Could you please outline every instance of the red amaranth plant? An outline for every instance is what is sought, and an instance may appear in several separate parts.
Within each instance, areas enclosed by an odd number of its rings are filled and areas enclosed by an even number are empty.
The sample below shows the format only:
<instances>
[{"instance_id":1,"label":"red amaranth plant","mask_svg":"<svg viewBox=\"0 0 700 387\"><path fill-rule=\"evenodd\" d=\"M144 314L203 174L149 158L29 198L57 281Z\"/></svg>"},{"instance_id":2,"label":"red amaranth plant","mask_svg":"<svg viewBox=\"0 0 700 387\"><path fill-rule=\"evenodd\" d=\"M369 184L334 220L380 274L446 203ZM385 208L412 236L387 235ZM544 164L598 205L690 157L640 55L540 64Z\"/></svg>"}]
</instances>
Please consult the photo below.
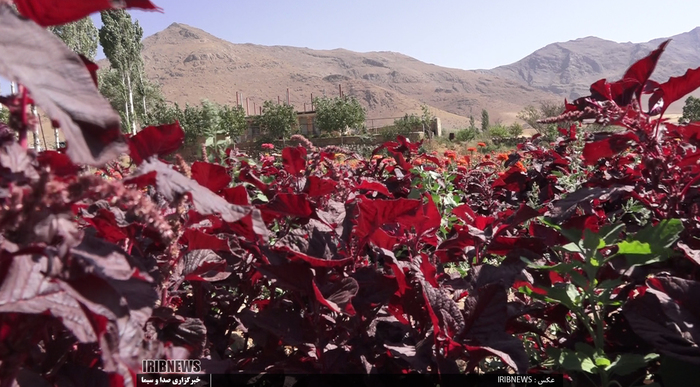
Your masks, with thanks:
<instances>
[{"instance_id":1,"label":"red amaranth plant","mask_svg":"<svg viewBox=\"0 0 700 387\"><path fill-rule=\"evenodd\" d=\"M308 142L255 161L231 148L221 164L200 161L189 165L176 156L174 166L160 159L176 151L185 137L178 123L147 128L132 137L122 138L113 110L98 93L85 63L32 22L19 18L6 4L0 6L0 39L33 43L16 53L0 43L0 74L23 84L21 95L0 99L11 108L11 125L20 133L20 143L0 125L0 387L20 385L132 386L142 359L202 358L205 371L220 373L423 373L437 376L466 372L567 372L580 385L634 385L644 378L672 386L674 374L697 364L700 316L692 301L700 297L698 282L699 123L674 126L639 108L642 94L650 94L657 111L699 84L696 70L662 84L648 80L665 44L629 69L622 81L594 83L591 96L567 104L567 120L590 118L627 128L623 133L586 133L578 126L560 129L561 137L549 148L536 136L507 156L461 164L420 153L420 145L401 136L376 148L370 160L337 147L316 148ZM29 122L25 111L32 101L45 109L67 134L68 150L36 153L21 140ZM39 23L78 16L74 8L59 8L55 20L37 17L52 10L44 0L29 2ZM87 165L104 167L108 180L84 173ZM123 152L129 152L135 170L113 161ZM42 64L50 60L66 79L49 75ZM129 4L151 7L150 2L125 2Z\"/></svg>"}]
</instances>

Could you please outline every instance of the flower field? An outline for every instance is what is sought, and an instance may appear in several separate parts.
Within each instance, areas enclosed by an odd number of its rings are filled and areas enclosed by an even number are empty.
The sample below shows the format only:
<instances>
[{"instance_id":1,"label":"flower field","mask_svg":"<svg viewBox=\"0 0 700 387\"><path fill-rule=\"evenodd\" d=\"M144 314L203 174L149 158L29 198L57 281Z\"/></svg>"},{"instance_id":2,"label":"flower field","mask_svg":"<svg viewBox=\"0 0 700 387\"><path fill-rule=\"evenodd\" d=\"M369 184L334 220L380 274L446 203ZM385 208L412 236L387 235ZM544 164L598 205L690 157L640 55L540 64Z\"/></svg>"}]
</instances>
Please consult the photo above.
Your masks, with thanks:
<instances>
[{"instance_id":1,"label":"flower field","mask_svg":"<svg viewBox=\"0 0 700 387\"><path fill-rule=\"evenodd\" d=\"M301 145L279 149L264 143L261 156L251 157L231 147L217 163L199 161L189 164L176 154L185 136L178 123L146 128L130 138L120 134L111 106L103 103L82 60L45 35L46 31L0 4L0 33L37 42L34 54L70 75L61 80L10 52L0 65L1 74L22 84L19 94L1 98L11 113L10 126L0 127L0 386L131 386L143 359L199 359L208 373L417 373L443 375L458 373L562 373L570 386L697 386L696 366L700 365L700 122L677 126L662 119L666 107L700 85L700 68L660 84L649 79L667 42L631 67L620 82L599 81L591 86L591 95L566 104L566 111L548 121L567 123L554 143L535 137L506 154L484 154L482 142L462 156L453 151L433 155L402 137L379 146L369 158L335 147L317 148L300 136ZM27 131L35 124L26 115L31 99L45 109L67 135L68 149L37 153L27 147ZM590 133L585 126L589 123L622 127L624 131ZM130 155L129 165L115 159L123 153ZM52 14L63 21L73 17L65 12Z\"/></svg>"}]
</instances>

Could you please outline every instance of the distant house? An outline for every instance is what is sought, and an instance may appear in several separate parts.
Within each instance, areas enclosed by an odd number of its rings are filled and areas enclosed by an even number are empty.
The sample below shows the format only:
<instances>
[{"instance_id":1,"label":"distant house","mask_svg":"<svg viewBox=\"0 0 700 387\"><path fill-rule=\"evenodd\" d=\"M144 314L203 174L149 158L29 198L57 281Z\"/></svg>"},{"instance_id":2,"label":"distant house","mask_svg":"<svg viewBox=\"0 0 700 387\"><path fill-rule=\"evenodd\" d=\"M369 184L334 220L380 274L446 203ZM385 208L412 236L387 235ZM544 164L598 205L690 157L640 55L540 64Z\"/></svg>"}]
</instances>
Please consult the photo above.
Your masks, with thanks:
<instances>
[{"instance_id":1,"label":"distant house","mask_svg":"<svg viewBox=\"0 0 700 387\"><path fill-rule=\"evenodd\" d=\"M305 112L297 112L297 120L299 133L307 137L316 136L320 135L320 131L315 124L316 111L307 111ZM248 124L248 128L245 134L241 136L241 141L253 141L261 135L261 129L256 123L256 116L248 116L246 119Z\"/></svg>"}]
</instances>

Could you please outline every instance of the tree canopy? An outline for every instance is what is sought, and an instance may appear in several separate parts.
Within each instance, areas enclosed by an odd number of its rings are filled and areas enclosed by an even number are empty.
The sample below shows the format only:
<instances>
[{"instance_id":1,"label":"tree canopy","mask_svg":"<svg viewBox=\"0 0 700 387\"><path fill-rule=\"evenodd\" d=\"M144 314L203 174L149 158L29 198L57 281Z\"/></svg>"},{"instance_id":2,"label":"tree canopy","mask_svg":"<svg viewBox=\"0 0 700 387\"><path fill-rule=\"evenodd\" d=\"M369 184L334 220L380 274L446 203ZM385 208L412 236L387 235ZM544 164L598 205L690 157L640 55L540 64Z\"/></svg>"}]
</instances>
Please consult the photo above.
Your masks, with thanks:
<instances>
[{"instance_id":1,"label":"tree canopy","mask_svg":"<svg viewBox=\"0 0 700 387\"><path fill-rule=\"evenodd\" d=\"M694 96L689 96L686 100L682 111L683 114L679 121L682 123L686 123L696 121L700 121L700 98L692 97Z\"/></svg>"},{"instance_id":2,"label":"tree canopy","mask_svg":"<svg viewBox=\"0 0 700 387\"><path fill-rule=\"evenodd\" d=\"M90 60L94 60L97 52L98 44L98 31L90 17L84 18L67 24L49 27L48 29L58 37L72 50L77 53L81 54Z\"/></svg>"},{"instance_id":3,"label":"tree canopy","mask_svg":"<svg viewBox=\"0 0 700 387\"><path fill-rule=\"evenodd\" d=\"M357 128L363 125L366 119L366 114L365 110L356 98L343 96L344 97L327 98L329 97L314 98L314 105L316 113L315 122L317 127L323 132L332 132L339 131L343 133L349 128Z\"/></svg>"},{"instance_id":4,"label":"tree canopy","mask_svg":"<svg viewBox=\"0 0 700 387\"><path fill-rule=\"evenodd\" d=\"M144 79L144 64L141 56L143 31L137 20L133 23L130 14L123 10L101 11L101 18L103 25L99 30L99 40L105 54L111 65L111 71L115 71L118 75L104 76L109 83L101 88L101 92L105 88L117 89L105 92L124 99L123 105L120 100L114 107L121 113L125 126L130 127L133 135L136 131L138 116L143 117L148 109L147 104L147 95L155 90L152 85L147 85ZM134 103L134 93L142 100L143 113L138 115Z\"/></svg>"},{"instance_id":5,"label":"tree canopy","mask_svg":"<svg viewBox=\"0 0 700 387\"><path fill-rule=\"evenodd\" d=\"M278 104L272 101L265 101L262 110L262 114L256 117L256 122L263 133L273 139L280 138L287 138L291 135L293 130L298 126L298 122L297 115L293 106L284 104Z\"/></svg>"}]
</instances>

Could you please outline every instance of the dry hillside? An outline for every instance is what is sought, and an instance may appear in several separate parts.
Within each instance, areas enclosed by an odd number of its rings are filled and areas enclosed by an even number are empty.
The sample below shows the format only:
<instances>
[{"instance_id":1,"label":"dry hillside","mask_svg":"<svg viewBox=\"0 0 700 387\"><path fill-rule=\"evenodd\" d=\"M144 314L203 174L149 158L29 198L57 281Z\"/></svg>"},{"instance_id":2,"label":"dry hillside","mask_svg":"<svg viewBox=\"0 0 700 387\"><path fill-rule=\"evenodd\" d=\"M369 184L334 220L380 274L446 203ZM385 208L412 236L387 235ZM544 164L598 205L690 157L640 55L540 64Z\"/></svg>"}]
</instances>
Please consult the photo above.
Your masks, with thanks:
<instances>
[{"instance_id":1,"label":"dry hillside","mask_svg":"<svg viewBox=\"0 0 700 387\"><path fill-rule=\"evenodd\" d=\"M358 53L342 49L329 50L230 43L194 27L174 23L166 29L144 40L144 56L148 77L160 84L166 97L172 102L197 104L204 98L220 103L235 104L237 91L242 94L241 102L245 107L245 97L249 98L251 112L266 100L286 99L286 90L290 90L290 100L299 110L310 109L311 95L338 96L338 85L342 85L345 94L357 97L368 110L369 126L382 126L407 113L419 113L421 104L429 104L433 113L440 117L445 128L452 129L466 127L470 113L479 121L482 108L489 111L492 122L499 119L508 124L524 106L546 100L555 102L588 94L588 85L602 78L617 80L631 63L648 54L662 42L662 38L644 43L618 43L593 37L549 45L515 63L490 70L471 71L447 68L425 63L399 53L385 52ZM653 79L660 81L683 74L686 69L700 66L700 27L675 37L662 56ZM669 112L680 113L683 101L678 101Z\"/></svg>"},{"instance_id":2,"label":"dry hillside","mask_svg":"<svg viewBox=\"0 0 700 387\"><path fill-rule=\"evenodd\" d=\"M602 78L613 80L619 79L630 65L647 54L668 38L661 38L643 43L619 43L594 37L588 37L567 42L550 44L515 63L490 70L481 70L482 73L506 78L571 99L589 94L589 85ZM669 77L682 75L690 68L700 67L700 26L691 31L670 37L672 40L661 57L652 78L660 82L666 81ZM684 103L682 99L672 106L670 111L674 113L680 112ZM697 90L694 95L700 95Z\"/></svg>"},{"instance_id":3,"label":"dry hillside","mask_svg":"<svg viewBox=\"0 0 700 387\"><path fill-rule=\"evenodd\" d=\"M250 99L251 111L254 102L257 107L265 100L286 99L286 89L290 89L290 101L300 110L310 105L311 94L337 96L339 83L345 94L357 97L368 110L368 118L375 119L374 124L387 124L394 120L376 120L380 118L401 116L406 113L419 112L421 103L429 105L446 128L466 127L470 113L479 121L482 107L488 109L493 120L500 118L505 122L511 122L519 110L527 104L541 100L558 100L562 98L512 80L506 80L472 71L445 68L425 63L401 54L390 52L358 53L341 49L325 51L291 47L230 43L191 26L175 23L164 30L144 40L144 56L148 77L160 83L167 98L178 103L197 103L204 98L221 103L235 104L237 91Z\"/></svg>"}]
</instances>

